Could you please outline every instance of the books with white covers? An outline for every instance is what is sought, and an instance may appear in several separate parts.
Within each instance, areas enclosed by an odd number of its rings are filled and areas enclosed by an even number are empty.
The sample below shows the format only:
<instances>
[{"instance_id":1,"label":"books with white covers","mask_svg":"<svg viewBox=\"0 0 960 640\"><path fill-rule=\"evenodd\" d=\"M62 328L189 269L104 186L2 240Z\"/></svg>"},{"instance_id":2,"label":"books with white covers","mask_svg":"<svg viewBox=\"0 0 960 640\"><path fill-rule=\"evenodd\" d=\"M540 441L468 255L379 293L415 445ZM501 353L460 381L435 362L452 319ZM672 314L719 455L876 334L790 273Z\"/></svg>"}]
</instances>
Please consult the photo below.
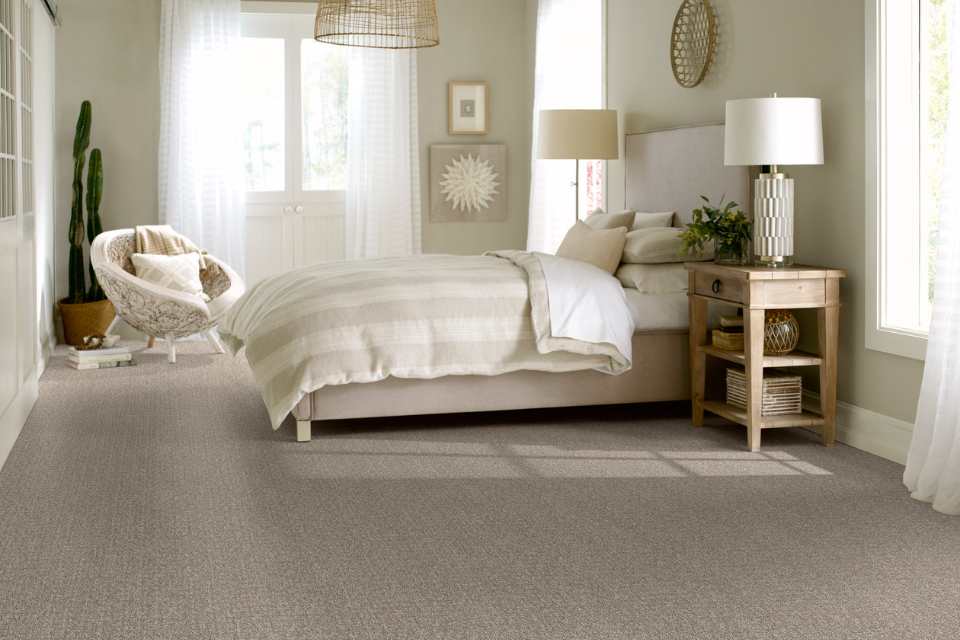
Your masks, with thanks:
<instances>
[{"instance_id":1,"label":"books with white covers","mask_svg":"<svg viewBox=\"0 0 960 640\"><path fill-rule=\"evenodd\" d=\"M69 358L66 365L78 370L88 370L110 368L134 366L136 364L132 359L108 361L96 362L78 362Z\"/></svg>"},{"instance_id":2,"label":"books with white covers","mask_svg":"<svg viewBox=\"0 0 960 640\"><path fill-rule=\"evenodd\" d=\"M107 355L93 356L77 356L73 354L69 354L67 358L68 362L83 363L93 363L116 362L132 360L132 353L128 353L122 354Z\"/></svg>"},{"instance_id":3,"label":"books with white covers","mask_svg":"<svg viewBox=\"0 0 960 640\"><path fill-rule=\"evenodd\" d=\"M129 355L132 353L129 347L124 346L118 347L95 349L81 350L71 346L68 350L68 355L77 357L83 359L122 355L126 354Z\"/></svg>"}]
</instances>

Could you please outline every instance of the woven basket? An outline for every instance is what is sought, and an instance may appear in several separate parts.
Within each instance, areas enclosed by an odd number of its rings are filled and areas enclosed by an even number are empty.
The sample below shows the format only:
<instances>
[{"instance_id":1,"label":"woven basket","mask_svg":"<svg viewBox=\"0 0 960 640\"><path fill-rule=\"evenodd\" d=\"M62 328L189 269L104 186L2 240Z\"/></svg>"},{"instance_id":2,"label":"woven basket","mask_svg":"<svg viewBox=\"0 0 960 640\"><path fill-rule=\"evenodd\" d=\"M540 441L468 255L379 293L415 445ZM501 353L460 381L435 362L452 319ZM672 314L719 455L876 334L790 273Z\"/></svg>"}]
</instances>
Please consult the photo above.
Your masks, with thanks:
<instances>
[{"instance_id":1,"label":"woven basket","mask_svg":"<svg viewBox=\"0 0 960 640\"><path fill-rule=\"evenodd\" d=\"M767 371L763 377L761 415L766 416L799 414L802 410L802 380L800 376L791 375ZM727 404L746 410L746 378L743 370L735 368L728 368L726 377L727 387Z\"/></svg>"},{"instance_id":2,"label":"woven basket","mask_svg":"<svg viewBox=\"0 0 960 640\"><path fill-rule=\"evenodd\" d=\"M744 351L744 333L725 332L715 328L712 333L712 343L714 347L725 350L732 351Z\"/></svg>"},{"instance_id":3,"label":"woven basket","mask_svg":"<svg viewBox=\"0 0 960 640\"><path fill-rule=\"evenodd\" d=\"M113 305L109 300L105 300L87 303L71 304L61 300L59 306L64 334L64 343L73 346L79 346L83 344L83 338L87 336L105 334L115 316L115 310Z\"/></svg>"}]
</instances>

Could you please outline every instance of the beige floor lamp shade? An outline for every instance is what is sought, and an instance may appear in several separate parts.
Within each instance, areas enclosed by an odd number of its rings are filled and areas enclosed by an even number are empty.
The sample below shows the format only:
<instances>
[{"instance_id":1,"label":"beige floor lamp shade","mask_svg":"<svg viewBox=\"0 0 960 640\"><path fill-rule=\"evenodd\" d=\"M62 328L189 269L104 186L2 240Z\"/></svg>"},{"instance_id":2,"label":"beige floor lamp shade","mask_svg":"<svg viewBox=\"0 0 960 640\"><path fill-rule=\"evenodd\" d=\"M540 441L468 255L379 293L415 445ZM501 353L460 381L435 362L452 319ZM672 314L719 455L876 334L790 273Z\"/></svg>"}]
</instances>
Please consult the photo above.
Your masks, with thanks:
<instances>
[{"instance_id":1,"label":"beige floor lamp shade","mask_svg":"<svg viewBox=\"0 0 960 640\"><path fill-rule=\"evenodd\" d=\"M340 45L392 49L423 48L439 45L439 26L436 0L320 0L316 16L315 37L317 41Z\"/></svg>"},{"instance_id":2,"label":"beige floor lamp shade","mask_svg":"<svg viewBox=\"0 0 960 640\"><path fill-rule=\"evenodd\" d=\"M542 160L551 159L576 160L576 177L574 181L576 204L576 219L579 220L579 160L607 160L619 158L618 116L616 110L596 109L589 110L585 109L565 110L544 110L540 111L537 158Z\"/></svg>"}]
</instances>

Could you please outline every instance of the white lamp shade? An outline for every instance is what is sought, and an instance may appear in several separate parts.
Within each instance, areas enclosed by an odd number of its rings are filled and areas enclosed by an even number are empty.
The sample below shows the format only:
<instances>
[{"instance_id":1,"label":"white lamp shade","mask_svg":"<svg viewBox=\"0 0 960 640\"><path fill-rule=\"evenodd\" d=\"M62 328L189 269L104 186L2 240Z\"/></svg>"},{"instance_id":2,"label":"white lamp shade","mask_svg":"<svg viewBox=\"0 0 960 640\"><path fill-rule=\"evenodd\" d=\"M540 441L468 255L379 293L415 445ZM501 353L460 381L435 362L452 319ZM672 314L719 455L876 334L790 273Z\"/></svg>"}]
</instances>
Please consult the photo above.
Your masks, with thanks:
<instances>
[{"instance_id":1,"label":"white lamp shade","mask_svg":"<svg viewBox=\"0 0 960 640\"><path fill-rule=\"evenodd\" d=\"M823 147L821 109L821 100L814 98L774 98L764 98L731 100L726 102L725 133L725 165L812 165L823 164Z\"/></svg>"},{"instance_id":2,"label":"white lamp shade","mask_svg":"<svg viewBox=\"0 0 960 640\"><path fill-rule=\"evenodd\" d=\"M619 158L618 122L616 110L542 110L540 114L537 159L580 159L584 160L615 159Z\"/></svg>"}]
</instances>

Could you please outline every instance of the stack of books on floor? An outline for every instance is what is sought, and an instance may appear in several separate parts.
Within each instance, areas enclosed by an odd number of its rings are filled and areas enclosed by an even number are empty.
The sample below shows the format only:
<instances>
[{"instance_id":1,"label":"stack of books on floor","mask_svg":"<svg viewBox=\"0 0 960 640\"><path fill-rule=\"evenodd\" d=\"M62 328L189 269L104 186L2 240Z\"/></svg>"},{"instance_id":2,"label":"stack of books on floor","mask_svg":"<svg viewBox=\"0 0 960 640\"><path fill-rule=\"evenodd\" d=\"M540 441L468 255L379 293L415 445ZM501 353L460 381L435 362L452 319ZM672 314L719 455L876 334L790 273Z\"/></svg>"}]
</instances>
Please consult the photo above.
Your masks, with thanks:
<instances>
[{"instance_id":1,"label":"stack of books on floor","mask_svg":"<svg viewBox=\"0 0 960 640\"><path fill-rule=\"evenodd\" d=\"M130 347L116 347L86 350L80 350L73 347L68 348L67 365L79 370L85 370L131 366L135 364Z\"/></svg>"}]
</instances>

